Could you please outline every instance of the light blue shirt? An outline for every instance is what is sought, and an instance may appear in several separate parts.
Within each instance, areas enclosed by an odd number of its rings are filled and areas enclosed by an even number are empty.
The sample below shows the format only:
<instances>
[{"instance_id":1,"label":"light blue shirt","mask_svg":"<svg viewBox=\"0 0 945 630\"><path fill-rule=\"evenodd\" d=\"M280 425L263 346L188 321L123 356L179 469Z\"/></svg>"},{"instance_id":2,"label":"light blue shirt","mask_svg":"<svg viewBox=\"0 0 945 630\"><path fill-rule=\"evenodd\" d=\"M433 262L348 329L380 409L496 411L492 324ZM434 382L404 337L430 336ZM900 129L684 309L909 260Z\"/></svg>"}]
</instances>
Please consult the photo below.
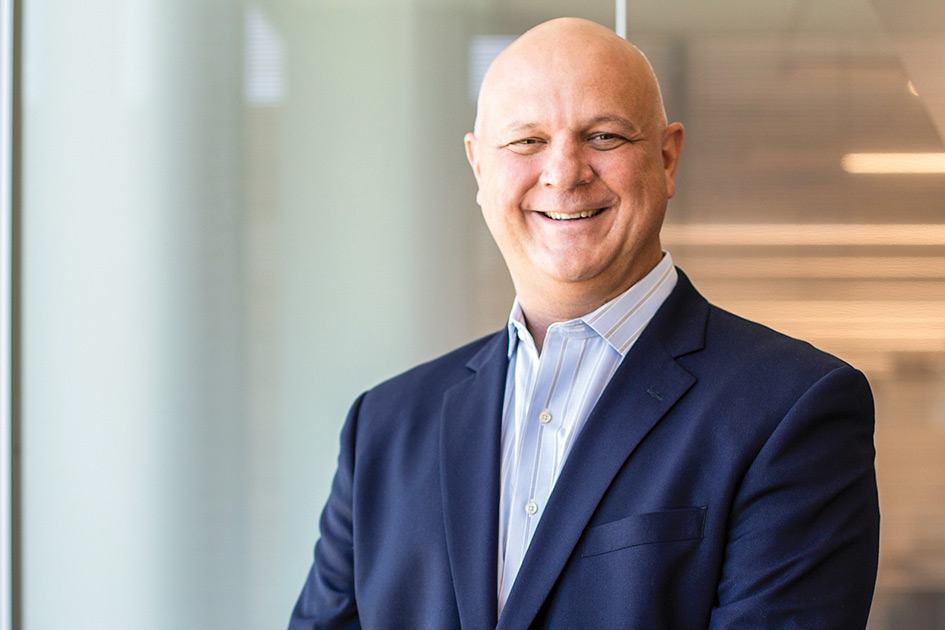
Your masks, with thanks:
<instances>
[{"instance_id":1,"label":"light blue shirt","mask_svg":"<svg viewBox=\"0 0 945 630\"><path fill-rule=\"evenodd\" d=\"M669 254L665 253L661 261L651 272L625 292L584 317L551 325L547 330L540 355L524 321L523 312L516 297L509 320L509 362L502 422L502 442L498 576L498 609L502 611L538 523L571 447L612 376L633 344L675 286L678 276Z\"/></svg>"}]
</instances>

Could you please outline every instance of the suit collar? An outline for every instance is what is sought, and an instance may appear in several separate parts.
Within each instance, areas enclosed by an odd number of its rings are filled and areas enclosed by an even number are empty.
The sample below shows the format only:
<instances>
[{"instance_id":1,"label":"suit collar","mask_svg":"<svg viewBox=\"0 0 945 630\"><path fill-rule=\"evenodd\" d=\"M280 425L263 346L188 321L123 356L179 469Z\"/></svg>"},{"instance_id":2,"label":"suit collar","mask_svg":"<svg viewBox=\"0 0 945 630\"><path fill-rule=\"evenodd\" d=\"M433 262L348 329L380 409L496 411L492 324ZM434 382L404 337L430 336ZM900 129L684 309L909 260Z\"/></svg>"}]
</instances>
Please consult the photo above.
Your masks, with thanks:
<instances>
[{"instance_id":1,"label":"suit collar","mask_svg":"<svg viewBox=\"0 0 945 630\"><path fill-rule=\"evenodd\" d=\"M502 406L507 372L507 333L501 331L488 340L483 348L467 363L469 376L446 391L442 409L440 447L440 468L447 547L461 625L464 630L492 630L496 626L497 607L498 509Z\"/></svg>"},{"instance_id":2,"label":"suit collar","mask_svg":"<svg viewBox=\"0 0 945 630\"><path fill-rule=\"evenodd\" d=\"M676 286L649 325L644 335L654 337L674 359L704 348L709 310L709 304L702 295L698 293L685 273L677 268L678 278Z\"/></svg>"},{"instance_id":3,"label":"suit collar","mask_svg":"<svg viewBox=\"0 0 945 630\"><path fill-rule=\"evenodd\" d=\"M679 365L675 359L703 348L709 305L696 291L681 270L677 284L618 369L579 435L552 494L497 627L497 573L499 478L502 409L508 365L508 330L503 330L492 336L467 364L469 375L445 392L442 410L440 449L441 484L447 545L461 626L464 630L519 630L530 626L554 585L610 483L641 440L695 382L695 378Z\"/></svg>"},{"instance_id":4,"label":"suit collar","mask_svg":"<svg viewBox=\"0 0 945 630\"><path fill-rule=\"evenodd\" d=\"M626 460L653 427L693 385L697 379L677 363L676 358L701 349L704 345L708 305L692 286L681 271L677 286L630 351L596 405L570 453L533 538L496 630L516 630L530 626L575 548L599 503Z\"/></svg>"}]
</instances>

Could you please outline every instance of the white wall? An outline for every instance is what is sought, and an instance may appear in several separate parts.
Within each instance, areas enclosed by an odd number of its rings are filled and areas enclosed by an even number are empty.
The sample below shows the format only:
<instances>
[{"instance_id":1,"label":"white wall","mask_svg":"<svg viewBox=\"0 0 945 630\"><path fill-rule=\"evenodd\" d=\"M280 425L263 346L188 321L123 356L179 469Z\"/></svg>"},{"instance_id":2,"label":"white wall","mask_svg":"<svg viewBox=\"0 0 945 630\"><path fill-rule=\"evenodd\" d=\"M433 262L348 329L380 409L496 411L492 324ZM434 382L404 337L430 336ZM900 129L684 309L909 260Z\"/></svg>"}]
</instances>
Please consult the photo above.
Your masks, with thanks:
<instances>
[{"instance_id":1,"label":"white wall","mask_svg":"<svg viewBox=\"0 0 945 630\"><path fill-rule=\"evenodd\" d=\"M483 318L471 280L484 264L477 245L487 238L474 202L474 186L463 157L462 134L472 124L473 106L466 93L466 49L473 24L458 7L419 11L408 1L371 5L274 1L252 6L268 23L278 86L267 101L244 103L244 4L222 0L54 0L28 3L26 14L23 350L24 628L223 629L281 627L286 621L307 570L337 451L337 435L348 406L361 389L501 324L511 296L504 278L489 290L499 310Z\"/></svg>"},{"instance_id":2,"label":"white wall","mask_svg":"<svg viewBox=\"0 0 945 630\"><path fill-rule=\"evenodd\" d=\"M247 588L246 466L243 318L240 77L242 14L238 4L212 1L95 0L26 3L23 238L23 607L25 628L184 628L241 627Z\"/></svg>"}]
</instances>

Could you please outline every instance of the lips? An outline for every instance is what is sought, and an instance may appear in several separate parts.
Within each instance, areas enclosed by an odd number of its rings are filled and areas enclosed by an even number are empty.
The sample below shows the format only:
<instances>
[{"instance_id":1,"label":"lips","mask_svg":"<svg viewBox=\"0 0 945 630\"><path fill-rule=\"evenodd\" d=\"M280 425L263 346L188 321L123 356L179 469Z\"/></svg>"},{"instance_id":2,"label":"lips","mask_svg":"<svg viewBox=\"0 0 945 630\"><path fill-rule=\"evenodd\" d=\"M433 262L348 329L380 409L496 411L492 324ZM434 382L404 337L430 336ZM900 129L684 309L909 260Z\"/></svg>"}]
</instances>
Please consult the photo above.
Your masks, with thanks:
<instances>
[{"instance_id":1,"label":"lips","mask_svg":"<svg viewBox=\"0 0 945 630\"><path fill-rule=\"evenodd\" d=\"M598 209L586 210L573 213L547 212L542 212L543 215L554 220L564 221L581 219L593 217L603 212L604 208L596 208Z\"/></svg>"}]
</instances>

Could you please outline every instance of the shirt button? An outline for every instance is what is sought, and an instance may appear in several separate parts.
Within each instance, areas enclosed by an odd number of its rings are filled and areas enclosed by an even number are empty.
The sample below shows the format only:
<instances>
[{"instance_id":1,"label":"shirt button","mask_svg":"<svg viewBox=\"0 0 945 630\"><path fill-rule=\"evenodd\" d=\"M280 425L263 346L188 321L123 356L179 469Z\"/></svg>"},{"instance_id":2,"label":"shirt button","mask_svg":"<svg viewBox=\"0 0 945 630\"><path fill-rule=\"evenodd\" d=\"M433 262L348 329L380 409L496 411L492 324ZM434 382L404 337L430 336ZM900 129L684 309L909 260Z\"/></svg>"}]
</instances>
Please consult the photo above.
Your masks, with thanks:
<instances>
[{"instance_id":1,"label":"shirt button","mask_svg":"<svg viewBox=\"0 0 945 630\"><path fill-rule=\"evenodd\" d=\"M529 501L525 506L525 510L529 515L533 515L537 512L538 508L537 504L533 501Z\"/></svg>"},{"instance_id":2,"label":"shirt button","mask_svg":"<svg viewBox=\"0 0 945 630\"><path fill-rule=\"evenodd\" d=\"M547 410L545 410L540 413L539 417L541 424L546 424L550 422L552 418L551 413Z\"/></svg>"}]
</instances>

